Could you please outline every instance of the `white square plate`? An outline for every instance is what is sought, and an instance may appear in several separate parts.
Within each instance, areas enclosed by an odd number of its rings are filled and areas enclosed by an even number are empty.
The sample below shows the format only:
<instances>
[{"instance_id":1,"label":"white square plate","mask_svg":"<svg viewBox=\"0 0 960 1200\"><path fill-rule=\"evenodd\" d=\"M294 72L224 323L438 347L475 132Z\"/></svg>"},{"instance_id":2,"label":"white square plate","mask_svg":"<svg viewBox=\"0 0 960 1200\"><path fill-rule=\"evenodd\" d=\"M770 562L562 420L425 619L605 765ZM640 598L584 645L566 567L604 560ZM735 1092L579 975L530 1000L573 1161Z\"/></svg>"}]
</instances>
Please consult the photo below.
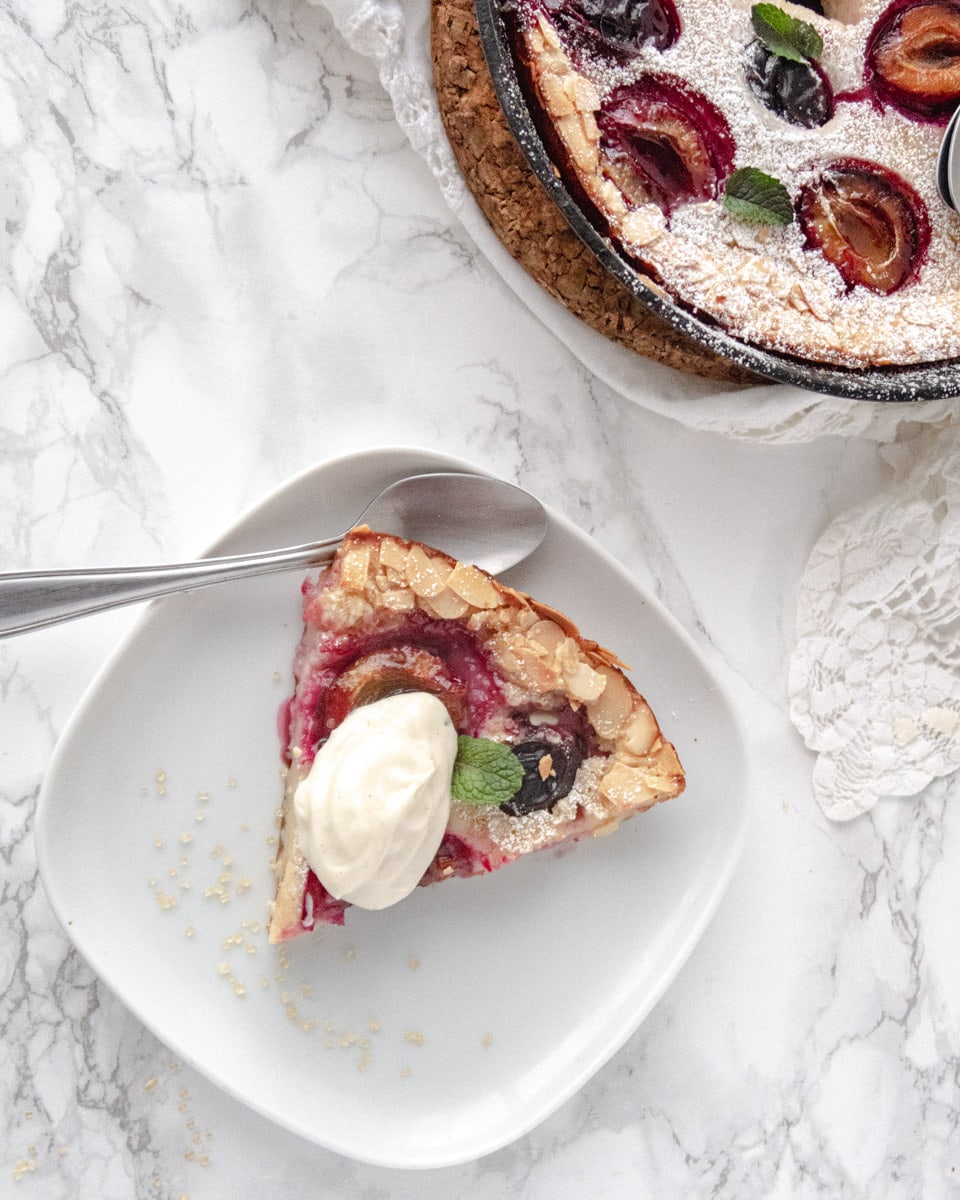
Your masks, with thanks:
<instances>
[{"instance_id":1,"label":"white square plate","mask_svg":"<svg viewBox=\"0 0 960 1200\"><path fill-rule=\"evenodd\" d=\"M282 794L277 713L289 690L291 656L300 635L299 578L288 573L155 601L93 684L58 744L43 787L35 825L39 862L53 908L79 950L111 989L165 1044L231 1094L274 1121L341 1154L390 1167L435 1167L477 1158L519 1137L568 1099L629 1037L679 970L712 916L739 856L746 822L747 766L741 729L723 688L686 634L611 558L564 518L550 513L546 541L506 581L567 612L587 635L614 649L626 661L688 769L686 794L625 825L615 836L532 856L488 877L431 887L380 913L350 909L344 929L326 928L281 950L267 945L264 923L272 893L273 818ZM468 463L423 450L384 448L323 464L292 480L241 519L210 552L233 553L301 542L344 531L379 488L402 476L429 470L472 470Z\"/></svg>"}]
</instances>

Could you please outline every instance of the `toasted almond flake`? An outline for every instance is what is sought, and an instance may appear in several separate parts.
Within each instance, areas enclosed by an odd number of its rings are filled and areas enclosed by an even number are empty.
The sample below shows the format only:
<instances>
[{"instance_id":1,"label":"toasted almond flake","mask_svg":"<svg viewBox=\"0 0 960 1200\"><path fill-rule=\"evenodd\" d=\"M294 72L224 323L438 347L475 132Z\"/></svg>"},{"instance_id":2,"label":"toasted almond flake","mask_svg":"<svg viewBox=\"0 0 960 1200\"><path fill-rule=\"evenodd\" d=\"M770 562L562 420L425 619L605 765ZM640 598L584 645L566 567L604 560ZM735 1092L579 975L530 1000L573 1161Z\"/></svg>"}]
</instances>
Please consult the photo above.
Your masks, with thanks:
<instances>
[{"instance_id":1,"label":"toasted almond flake","mask_svg":"<svg viewBox=\"0 0 960 1200\"><path fill-rule=\"evenodd\" d=\"M570 664L564 667L563 672L564 681L570 693L574 698L586 702L594 701L603 691L605 684L604 677L585 663L581 661L574 664Z\"/></svg>"},{"instance_id":2,"label":"toasted almond flake","mask_svg":"<svg viewBox=\"0 0 960 1200\"><path fill-rule=\"evenodd\" d=\"M435 615L443 619L458 619L464 616L469 610L469 604L451 590L445 588L435 596L423 598L425 607Z\"/></svg>"},{"instance_id":3,"label":"toasted almond flake","mask_svg":"<svg viewBox=\"0 0 960 1200\"><path fill-rule=\"evenodd\" d=\"M473 566L459 562L451 573L447 580L447 586L471 606L477 609L488 609L497 607L499 603L499 596L493 583L482 571Z\"/></svg>"},{"instance_id":4,"label":"toasted almond flake","mask_svg":"<svg viewBox=\"0 0 960 1200\"><path fill-rule=\"evenodd\" d=\"M642 701L629 721L623 733L622 742L623 749L632 755L641 756L648 754L659 732L658 725L648 705Z\"/></svg>"},{"instance_id":5,"label":"toasted almond flake","mask_svg":"<svg viewBox=\"0 0 960 1200\"><path fill-rule=\"evenodd\" d=\"M516 665L515 673L518 679L535 691L542 692L552 691L556 686L559 680L558 672L546 662L543 654L537 646L531 644L521 637L515 639L512 648L514 661Z\"/></svg>"},{"instance_id":6,"label":"toasted almond flake","mask_svg":"<svg viewBox=\"0 0 960 1200\"><path fill-rule=\"evenodd\" d=\"M406 553L405 574L407 582L414 594L422 599L439 596L445 589L450 570L446 563L441 560L431 558L420 545L414 544Z\"/></svg>"},{"instance_id":7,"label":"toasted almond flake","mask_svg":"<svg viewBox=\"0 0 960 1200\"><path fill-rule=\"evenodd\" d=\"M617 737L630 715L632 707L632 699L630 690L624 678L612 668L604 666L598 670L605 680L605 685L599 696L588 705L588 718L601 737L612 739Z\"/></svg>"},{"instance_id":8,"label":"toasted almond flake","mask_svg":"<svg viewBox=\"0 0 960 1200\"><path fill-rule=\"evenodd\" d=\"M555 773L553 769L553 759L551 754L545 754L540 759L538 765L538 773L542 781L547 780L551 775Z\"/></svg>"},{"instance_id":9,"label":"toasted almond flake","mask_svg":"<svg viewBox=\"0 0 960 1200\"><path fill-rule=\"evenodd\" d=\"M561 627L553 620L542 618L533 623L526 632L529 638L543 647L546 652L553 653L564 640L566 635Z\"/></svg>"},{"instance_id":10,"label":"toasted almond flake","mask_svg":"<svg viewBox=\"0 0 960 1200\"><path fill-rule=\"evenodd\" d=\"M644 766L631 766L618 761L601 780L599 786L601 796L616 807L628 807L637 811L641 811L656 802L657 796L669 781L660 772L652 770Z\"/></svg>"},{"instance_id":11,"label":"toasted almond flake","mask_svg":"<svg viewBox=\"0 0 960 1200\"><path fill-rule=\"evenodd\" d=\"M361 543L352 547L341 559L341 585L346 592L354 594L362 594L364 590L369 573L370 565L370 549L369 545Z\"/></svg>"},{"instance_id":12,"label":"toasted almond flake","mask_svg":"<svg viewBox=\"0 0 960 1200\"><path fill-rule=\"evenodd\" d=\"M379 549L379 559L381 565L394 571L403 572L405 568L406 552L403 546L396 540L387 538L381 541Z\"/></svg>"}]
</instances>

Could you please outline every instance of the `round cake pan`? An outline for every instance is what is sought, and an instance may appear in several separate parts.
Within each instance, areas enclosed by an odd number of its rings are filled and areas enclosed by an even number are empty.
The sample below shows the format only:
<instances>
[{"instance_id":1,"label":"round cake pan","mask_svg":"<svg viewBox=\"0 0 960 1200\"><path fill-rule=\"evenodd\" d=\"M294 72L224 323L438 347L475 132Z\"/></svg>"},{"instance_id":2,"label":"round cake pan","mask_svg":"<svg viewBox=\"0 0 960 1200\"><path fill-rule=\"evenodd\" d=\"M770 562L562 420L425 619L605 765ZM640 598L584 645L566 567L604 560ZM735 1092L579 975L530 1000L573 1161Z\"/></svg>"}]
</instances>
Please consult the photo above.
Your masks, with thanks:
<instances>
[{"instance_id":1,"label":"round cake pan","mask_svg":"<svg viewBox=\"0 0 960 1200\"><path fill-rule=\"evenodd\" d=\"M671 300L644 275L609 237L600 232L562 181L538 131L518 77L509 30L500 0L474 0L481 40L497 96L506 119L528 163L569 224L609 273L623 283L644 305L703 347L758 375L774 381L792 384L815 392L869 401L912 402L958 396L960 392L960 360L949 360L899 366L848 369L804 360L739 341L708 321Z\"/></svg>"}]
</instances>

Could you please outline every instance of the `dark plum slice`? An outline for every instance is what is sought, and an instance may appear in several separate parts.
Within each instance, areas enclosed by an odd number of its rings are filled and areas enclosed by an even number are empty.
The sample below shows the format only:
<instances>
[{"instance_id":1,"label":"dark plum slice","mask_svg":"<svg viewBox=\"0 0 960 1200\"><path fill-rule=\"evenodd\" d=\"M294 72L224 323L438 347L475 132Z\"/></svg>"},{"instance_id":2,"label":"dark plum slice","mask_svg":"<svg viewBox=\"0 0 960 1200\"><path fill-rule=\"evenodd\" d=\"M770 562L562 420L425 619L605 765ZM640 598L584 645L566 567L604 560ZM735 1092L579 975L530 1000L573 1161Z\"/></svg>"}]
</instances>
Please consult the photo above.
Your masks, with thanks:
<instances>
[{"instance_id":1,"label":"dark plum slice","mask_svg":"<svg viewBox=\"0 0 960 1200\"><path fill-rule=\"evenodd\" d=\"M671 46L680 35L680 20L673 0L545 0L545 7L562 35L566 35L574 55L581 48L594 55L619 60L631 57L646 46L662 51Z\"/></svg>"},{"instance_id":2,"label":"dark plum slice","mask_svg":"<svg viewBox=\"0 0 960 1200\"><path fill-rule=\"evenodd\" d=\"M798 201L798 217L808 247L819 249L840 273L849 290L858 285L883 294L891 293L915 278L926 254L930 236L929 220L924 202L904 180L884 167L865 161L848 159L832 163L815 182L802 188Z\"/></svg>"},{"instance_id":3,"label":"dark plum slice","mask_svg":"<svg viewBox=\"0 0 960 1200\"><path fill-rule=\"evenodd\" d=\"M891 105L911 118L945 124L960 99L960 0L896 0L877 21L867 41L865 60L865 82L880 102Z\"/></svg>"},{"instance_id":4,"label":"dark plum slice","mask_svg":"<svg viewBox=\"0 0 960 1200\"><path fill-rule=\"evenodd\" d=\"M721 184L732 170L736 146L725 118L709 100L673 76L650 75L612 92L597 115L606 170L632 204L656 203L666 215L682 204L716 198Z\"/></svg>"},{"instance_id":5,"label":"dark plum slice","mask_svg":"<svg viewBox=\"0 0 960 1200\"><path fill-rule=\"evenodd\" d=\"M823 126L834 114L833 92L827 77L818 63L811 61L797 62L776 55L757 39L748 45L745 54L745 68L747 81L754 94L772 112L792 124L806 128Z\"/></svg>"},{"instance_id":6,"label":"dark plum slice","mask_svg":"<svg viewBox=\"0 0 960 1200\"><path fill-rule=\"evenodd\" d=\"M541 739L526 741L510 747L525 769L525 776L519 791L508 801L499 807L510 816L522 816L532 812L550 808L570 792L585 752L579 738L566 738L557 743Z\"/></svg>"}]
</instances>

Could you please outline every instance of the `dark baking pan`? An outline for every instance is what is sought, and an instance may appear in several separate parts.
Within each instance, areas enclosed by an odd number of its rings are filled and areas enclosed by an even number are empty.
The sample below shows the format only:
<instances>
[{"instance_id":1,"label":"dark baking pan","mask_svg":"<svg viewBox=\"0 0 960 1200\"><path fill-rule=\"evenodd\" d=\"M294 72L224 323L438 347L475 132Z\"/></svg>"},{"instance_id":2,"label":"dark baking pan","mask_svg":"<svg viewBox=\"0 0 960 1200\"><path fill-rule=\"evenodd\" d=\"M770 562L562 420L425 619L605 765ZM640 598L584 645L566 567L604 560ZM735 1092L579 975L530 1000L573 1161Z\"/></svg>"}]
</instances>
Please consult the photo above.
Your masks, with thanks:
<instances>
[{"instance_id":1,"label":"dark baking pan","mask_svg":"<svg viewBox=\"0 0 960 1200\"><path fill-rule=\"evenodd\" d=\"M960 361L950 360L905 366L849 369L814 363L755 346L728 336L718 326L666 298L631 262L610 238L601 233L562 181L538 131L519 80L501 0L474 0L481 40L498 99L508 123L533 171L574 231L612 275L624 284L644 305L705 348L758 375L774 381L793 384L815 392L871 401L922 401L960 395Z\"/></svg>"}]
</instances>

